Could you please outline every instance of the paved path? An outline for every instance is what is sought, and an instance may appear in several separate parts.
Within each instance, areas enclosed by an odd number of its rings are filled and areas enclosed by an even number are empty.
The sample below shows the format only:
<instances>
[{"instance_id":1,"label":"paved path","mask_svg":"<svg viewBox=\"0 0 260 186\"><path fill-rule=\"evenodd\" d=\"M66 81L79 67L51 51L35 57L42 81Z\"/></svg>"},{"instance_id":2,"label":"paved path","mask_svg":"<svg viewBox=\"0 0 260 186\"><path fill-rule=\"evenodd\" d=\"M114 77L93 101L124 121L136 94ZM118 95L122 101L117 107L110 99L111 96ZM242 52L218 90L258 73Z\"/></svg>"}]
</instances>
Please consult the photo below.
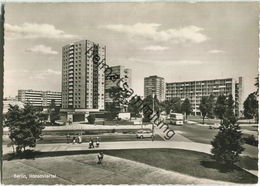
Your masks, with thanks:
<instances>
[{"instance_id":1,"label":"paved path","mask_svg":"<svg viewBox=\"0 0 260 186\"><path fill-rule=\"evenodd\" d=\"M73 123L72 125L58 126L46 126L44 129L44 131L49 131L66 130L97 130L122 129L141 129L143 128L141 127L150 129L152 128L152 124L143 125L101 125L87 124L83 124ZM8 128L6 127L2 129L4 132L8 132Z\"/></svg>"},{"instance_id":2,"label":"paved path","mask_svg":"<svg viewBox=\"0 0 260 186\"><path fill-rule=\"evenodd\" d=\"M160 141L127 141L121 142L123 141L119 142L102 142L99 148L91 149L88 148L88 143L78 144L69 144L65 143L53 144L37 144L37 145L34 149L34 150L43 152L62 151L72 151L89 150L87 151L95 150L100 149L98 150L112 149L110 150L117 149L134 149L155 148L173 148L190 150L202 152L210 154L211 145L199 143L192 142L188 142ZM12 152L12 148L5 145L3 147L3 153L5 154L11 152Z\"/></svg>"}]
</instances>

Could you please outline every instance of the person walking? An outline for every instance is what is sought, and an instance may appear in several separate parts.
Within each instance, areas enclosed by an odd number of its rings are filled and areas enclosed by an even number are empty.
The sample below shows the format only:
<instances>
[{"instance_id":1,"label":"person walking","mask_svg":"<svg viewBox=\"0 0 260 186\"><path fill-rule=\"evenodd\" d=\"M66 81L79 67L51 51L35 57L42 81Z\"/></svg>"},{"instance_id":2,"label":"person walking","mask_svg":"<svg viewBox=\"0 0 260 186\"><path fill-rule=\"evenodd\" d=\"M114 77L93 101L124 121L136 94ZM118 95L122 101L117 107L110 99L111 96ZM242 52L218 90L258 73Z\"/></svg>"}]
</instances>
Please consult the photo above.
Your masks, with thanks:
<instances>
[{"instance_id":1,"label":"person walking","mask_svg":"<svg viewBox=\"0 0 260 186\"><path fill-rule=\"evenodd\" d=\"M91 137L89 143L89 148L94 148L94 143Z\"/></svg>"},{"instance_id":2,"label":"person walking","mask_svg":"<svg viewBox=\"0 0 260 186\"><path fill-rule=\"evenodd\" d=\"M100 152L97 157L98 157L98 162L96 163L101 164L102 164L102 159L103 161L104 156L103 152Z\"/></svg>"},{"instance_id":3,"label":"person walking","mask_svg":"<svg viewBox=\"0 0 260 186\"><path fill-rule=\"evenodd\" d=\"M67 143L70 143L70 137L69 133L66 135L67 139Z\"/></svg>"},{"instance_id":4,"label":"person walking","mask_svg":"<svg viewBox=\"0 0 260 186\"><path fill-rule=\"evenodd\" d=\"M76 137L74 136L73 136L73 143L74 145L76 141Z\"/></svg>"},{"instance_id":5,"label":"person walking","mask_svg":"<svg viewBox=\"0 0 260 186\"><path fill-rule=\"evenodd\" d=\"M81 144L82 143L82 139L80 133L78 136L78 143Z\"/></svg>"},{"instance_id":6,"label":"person walking","mask_svg":"<svg viewBox=\"0 0 260 186\"><path fill-rule=\"evenodd\" d=\"M96 139L96 147L99 147L100 143L100 140L98 136Z\"/></svg>"}]
</instances>

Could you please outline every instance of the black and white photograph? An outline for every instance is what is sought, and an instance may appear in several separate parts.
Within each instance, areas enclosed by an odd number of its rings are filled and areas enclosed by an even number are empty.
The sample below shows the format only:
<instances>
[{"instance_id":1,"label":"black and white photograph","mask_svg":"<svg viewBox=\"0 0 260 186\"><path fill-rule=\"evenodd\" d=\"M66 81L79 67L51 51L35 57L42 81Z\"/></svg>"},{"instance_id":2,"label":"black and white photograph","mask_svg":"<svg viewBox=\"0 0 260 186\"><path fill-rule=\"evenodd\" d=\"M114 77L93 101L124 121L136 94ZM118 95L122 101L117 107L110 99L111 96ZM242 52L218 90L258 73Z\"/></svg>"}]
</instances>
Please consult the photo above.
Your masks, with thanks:
<instances>
[{"instance_id":1,"label":"black and white photograph","mask_svg":"<svg viewBox=\"0 0 260 186\"><path fill-rule=\"evenodd\" d=\"M6 2L1 4L0 32L0 46L2 74L2 106L1 110L2 136L1 185L122 185L201 185L258 184L259 68L259 2L216 2L160 1L90 2L52 2Z\"/></svg>"}]
</instances>

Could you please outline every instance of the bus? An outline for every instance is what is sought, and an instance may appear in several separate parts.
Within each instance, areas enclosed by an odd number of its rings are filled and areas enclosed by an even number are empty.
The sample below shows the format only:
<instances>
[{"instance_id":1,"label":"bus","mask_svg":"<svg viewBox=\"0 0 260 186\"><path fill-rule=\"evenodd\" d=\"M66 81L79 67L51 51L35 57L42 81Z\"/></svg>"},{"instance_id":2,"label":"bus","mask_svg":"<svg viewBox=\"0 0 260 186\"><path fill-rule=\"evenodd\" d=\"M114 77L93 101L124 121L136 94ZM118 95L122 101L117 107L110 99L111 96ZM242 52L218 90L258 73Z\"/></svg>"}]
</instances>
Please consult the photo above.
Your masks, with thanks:
<instances>
[{"instance_id":1,"label":"bus","mask_svg":"<svg viewBox=\"0 0 260 186\"><path fill-rule=\"evenodd\" d=\"M172 124L179 125L183 125L184 123L184 115L179 113L170 113L170 117L169 117L171 125Z\"/></svg>"}]
</instances>

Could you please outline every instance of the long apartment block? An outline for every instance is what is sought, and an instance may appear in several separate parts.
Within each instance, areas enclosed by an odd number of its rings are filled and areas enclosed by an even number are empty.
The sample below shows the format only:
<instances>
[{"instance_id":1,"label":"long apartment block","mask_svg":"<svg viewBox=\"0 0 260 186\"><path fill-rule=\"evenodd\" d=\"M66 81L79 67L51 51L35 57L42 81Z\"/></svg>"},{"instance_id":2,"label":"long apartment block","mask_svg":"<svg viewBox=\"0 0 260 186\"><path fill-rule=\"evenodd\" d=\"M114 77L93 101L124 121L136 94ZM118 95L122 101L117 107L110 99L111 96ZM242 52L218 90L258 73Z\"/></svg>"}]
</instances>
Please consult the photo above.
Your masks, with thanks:
<instances>
[{"instance_id":1,"label":"long apartment block","mask_svg":"<svg viewBox=\"0 0 260 186\"><path fill-rule=\"evenodd\" d=\"M84 40L72 43L67 45L62 48L62 109L89 109L104 110L104 99L105 95L104 84L105 83L104 68L100 68L97 64L93 62L93 54L98 55L101 61L105 64L106 56L106 47L97 43L87 40Z\"/></svg>"},{"instance_id":2,"label":"long apartment block","mask_svg":"<svg viewBox=\"0 0 260 186\"><path fill-rule=\"evenodd\" d=\"M55 99L55 103L57 106L61 106L61 92L47 91L42 91L34 90L28 89L30 90L18 90L18 101L20 101L24 103L29 103L33 105L33 106L37 106L48 107L53 99L54 101Z\"/></svg>"},{"instance_id":3,"label":"long apartment block","mask_svg":"<svg viewBox=\"0 0 260 186\"><path fill-rule=\"evenodd\" d=\"M211 94L215 96L216 99L220 94L227 95L232 95L234 100L235 100L235 111L236 115L240 116L242 115L241 111L243 110L242 95L243 97L243 82L242 84L243 79L244 78L240 77L236 79L235 78L217 79L210 80L192 81L178 82L166 83L166 100L169 100L175 97L177 97L183 99L188 98L192 104L193 112L194 115L200 115L200 112L199 108L200 102L203 96L210 96Z\"/></svg>"}]
</instances>

